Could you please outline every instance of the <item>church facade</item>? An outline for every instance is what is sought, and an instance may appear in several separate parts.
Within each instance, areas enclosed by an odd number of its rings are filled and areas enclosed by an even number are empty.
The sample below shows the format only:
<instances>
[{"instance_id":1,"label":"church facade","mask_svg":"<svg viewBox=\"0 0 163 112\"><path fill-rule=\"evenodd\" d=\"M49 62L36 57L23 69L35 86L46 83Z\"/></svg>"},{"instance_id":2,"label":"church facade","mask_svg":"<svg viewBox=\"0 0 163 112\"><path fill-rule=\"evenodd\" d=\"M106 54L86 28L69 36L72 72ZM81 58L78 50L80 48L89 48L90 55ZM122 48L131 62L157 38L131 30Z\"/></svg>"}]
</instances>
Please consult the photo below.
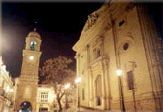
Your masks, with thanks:
<instances>
[{"instance_id":1,"label":"church facade","mask_svg":"<svg viewBox=\"0 0 163 112\"><path fill-rule=\"evenodd\" d=\"M76 53L77 71L77 75L82 78L79 88L80 100L80 106L102 110L115 110L140 111L150 111L155 112L161 110L163 107L163 81L163 72L161 68L163 68L161 56L160 41L158 36L156 32L156 29L149 15L148 14L145 6L141 4L125 3L114 3L110 2L105 4L99 9L88 16L88 19L81 33L80 39L76 43L73 47L73 49ZM121 74L116 73L117 70L121 70Z\"/></svg>"}]
</instances>

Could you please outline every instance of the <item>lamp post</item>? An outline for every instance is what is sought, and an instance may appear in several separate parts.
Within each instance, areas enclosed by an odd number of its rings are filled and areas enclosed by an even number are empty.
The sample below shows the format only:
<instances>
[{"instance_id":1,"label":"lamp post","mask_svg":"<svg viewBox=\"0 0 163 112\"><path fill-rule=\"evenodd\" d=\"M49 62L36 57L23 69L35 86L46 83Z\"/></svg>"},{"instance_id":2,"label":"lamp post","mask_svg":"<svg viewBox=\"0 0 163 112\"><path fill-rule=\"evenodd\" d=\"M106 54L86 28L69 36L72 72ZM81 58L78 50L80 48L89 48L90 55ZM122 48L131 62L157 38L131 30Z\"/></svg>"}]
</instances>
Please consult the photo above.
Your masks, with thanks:
<instances>
[{"instance_id":1,"label":"lamp post","mask_svg":"<svg viewBox=\"0 0 163 112\"><path fill-rule=\"evenodd\" d=\"M79 90L79 84L81 81L81 77L77 77L75 80L75 84L77 84L77 93L78 97L77 101L78 103L77 104L79 105L77 105L79 112L80 110L80 103Z\"/></svg>"},{"instance_id":2,"label":"lamp post","mask_svg":"<svg viewBox=\"0 0 163 112\"><path fill-rule=\"evenodd\" d=\"M121 78L122 74L122 70L121 69L117 69L116 72L118 77L119 87L119 91L120 101L121 111L124 112L125 112L124 98L122 86L122 82Z\"/></svg>"}]
</instances>

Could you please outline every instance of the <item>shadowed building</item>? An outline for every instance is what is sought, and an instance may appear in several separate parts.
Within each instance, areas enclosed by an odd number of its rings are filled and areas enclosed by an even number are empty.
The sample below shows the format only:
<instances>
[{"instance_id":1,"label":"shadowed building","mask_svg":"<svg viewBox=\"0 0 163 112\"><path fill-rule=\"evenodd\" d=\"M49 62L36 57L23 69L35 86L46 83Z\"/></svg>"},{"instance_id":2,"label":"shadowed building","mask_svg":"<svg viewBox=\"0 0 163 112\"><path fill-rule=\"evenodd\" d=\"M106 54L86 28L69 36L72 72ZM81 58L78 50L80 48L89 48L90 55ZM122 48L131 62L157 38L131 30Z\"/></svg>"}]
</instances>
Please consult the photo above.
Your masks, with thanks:
<instances>
[{"instance_id":1,"label":"shadowed building","mask_svg":"<svg viewBox=\"0 0 163 112\"><path fill-rule=\"evenodd\" d=\"M41 54L40 49L41 42L41 38L39 34L36 32L31 32L27 35L26 40L26 45L24 50L23 51L23 58L21 72L20 78L18 80L16 86L17 86L15 102L15 110L21 110L19 109L26 110L31 110L34 112L36 112L36 102L37 96L38 80L38 76L39 62Z\"/></svg>"},{"instance_id":2,"label":"shadowed building","mask_svg":"<svg viewBox=\"0 0 163 112\"><path fill-rule=\"evenodd\" d=\"M88 16L88 19L81 33L80 39L77 42L73 47L73 50L76 51L77 71L77 75L83 78L79 87L80 99L80 106L103 110L113 110L120 109L130 111L150 111L154 112L158 111L163 108L163 101L162 99L163 95L162 90L163 92L163 72L161 68L163 68L161 61L161 50L159 49L160 43L159 37L156 32L156 29L151 19L148 15L145 5L139 4L127 3L111 3L113 2L105 4L99 9ZM116 70L121 68L122 72L121 76L117 76Z\"/></svg>"}]
</instances>

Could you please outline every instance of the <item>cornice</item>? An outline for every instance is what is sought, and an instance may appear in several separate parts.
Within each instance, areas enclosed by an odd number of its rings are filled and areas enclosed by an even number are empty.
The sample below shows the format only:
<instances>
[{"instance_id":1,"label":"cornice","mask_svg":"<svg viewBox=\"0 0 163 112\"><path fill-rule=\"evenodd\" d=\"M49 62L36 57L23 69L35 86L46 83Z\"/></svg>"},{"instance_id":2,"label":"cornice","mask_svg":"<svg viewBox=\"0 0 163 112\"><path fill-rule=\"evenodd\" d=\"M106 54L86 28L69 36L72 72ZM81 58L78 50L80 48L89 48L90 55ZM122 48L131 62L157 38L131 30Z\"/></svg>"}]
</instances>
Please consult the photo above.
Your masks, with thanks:
<instances>
[{"instance_id":1,"label":"cornice","mask_svg":"<svg viewBox=\"0 0 163 112\"><path fill-rule=\"evenodd\" d=\"M134 5L135 4L127 2L125 3L112 3L111 5L109 4L104 4L101 8L89 15L88 19L81 33L80 39L79 39L73 47L73 50L77 52L79 52L83 50L86 45L90 44L92 41L100 36L104 35L104 33L110 29L111 29L111 21L110 16L111 14L114 20L115 20L123 15L127 12L133 9Z\"/></svg>"},{"instance_id":2,"label":"cornice","mask_svg":"<svg viewBox=\"0 0 163 112\"><path fill-rule=\"evenodd\" d=\"M80 38L77 42L73 47L73 50L76 51L81 51L79 50L83 49L83 47L88 45L90 43L96 38L101 37L101 35L103 35L110 27L111 29L111 26L108 20L109 19L109 15L106 13L108 13L105 9L104 13L101 14L98 19L95 25L93 26L92 27L92 28L87 31L82 31Z\"/></svg>"}]
</instances>

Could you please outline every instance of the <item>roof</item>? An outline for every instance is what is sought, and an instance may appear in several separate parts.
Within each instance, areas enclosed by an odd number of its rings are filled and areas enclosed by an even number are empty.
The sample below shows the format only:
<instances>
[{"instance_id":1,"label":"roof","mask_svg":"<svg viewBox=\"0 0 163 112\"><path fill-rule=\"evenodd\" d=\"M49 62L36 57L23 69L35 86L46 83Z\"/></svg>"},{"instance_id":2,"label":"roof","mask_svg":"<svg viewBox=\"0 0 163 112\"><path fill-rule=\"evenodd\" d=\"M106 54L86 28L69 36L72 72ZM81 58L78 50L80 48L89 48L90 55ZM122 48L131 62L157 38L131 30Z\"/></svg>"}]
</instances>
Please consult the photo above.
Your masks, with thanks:
<instances>
[{"instance_id":1,"label":"roof","mask_svg":"<svg viewBox=\"0 0 163 112\"><path fill-rule=\"evenodd\" d=\"M28 36L29 37L35 37L41 39L41 38L40 34L34 31L33 31L29 33Z\"/></svg>"}]
</instances>

